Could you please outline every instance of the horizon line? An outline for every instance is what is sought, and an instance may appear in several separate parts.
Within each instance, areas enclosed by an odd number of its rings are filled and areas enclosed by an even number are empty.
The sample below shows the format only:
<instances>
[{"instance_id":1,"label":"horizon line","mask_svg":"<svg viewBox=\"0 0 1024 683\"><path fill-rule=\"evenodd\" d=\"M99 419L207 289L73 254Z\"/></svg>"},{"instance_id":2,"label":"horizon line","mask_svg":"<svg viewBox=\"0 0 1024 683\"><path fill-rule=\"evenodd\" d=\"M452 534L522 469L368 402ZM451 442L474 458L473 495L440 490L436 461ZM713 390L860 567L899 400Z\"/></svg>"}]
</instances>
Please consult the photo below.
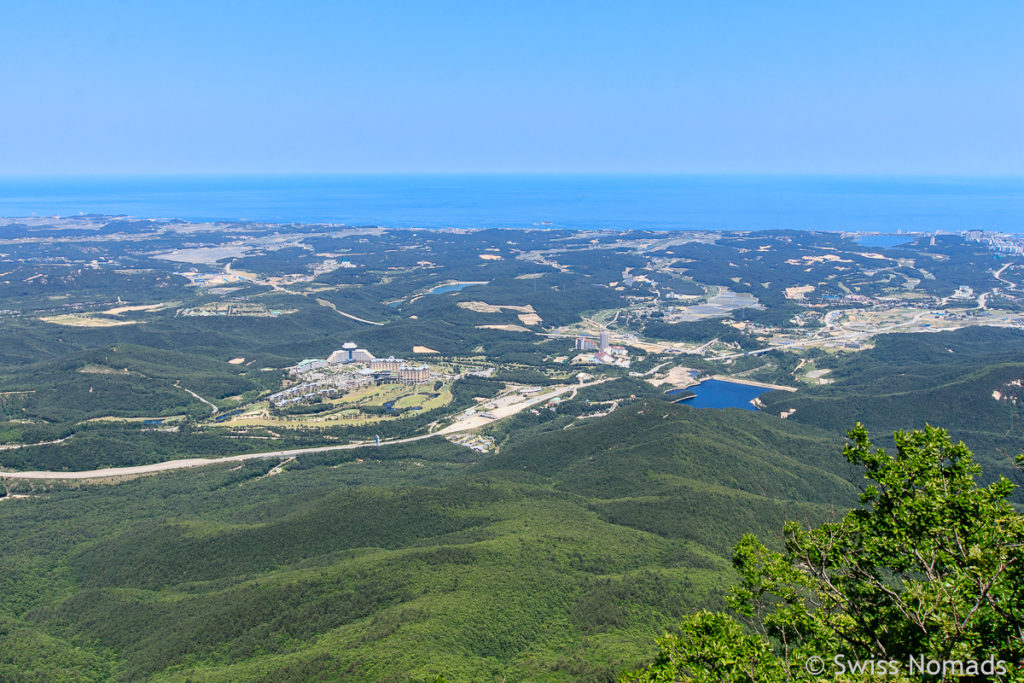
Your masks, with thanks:
<instances>
[{"instance_id":1,"label":"horizon line","mask_svg":"<svg viewBox=\"0 0 1024 683\"><path fill-rule=\"evenodd\" d=\"M837 171L819 172L797 171L570 171L231 171L141 172L123 171L113 172L0 173L0 181L41 179L158 178L252 178L371 177L560 177L575 176L598 177L715 177L756 178L764 177L819 178L910 178L933 179L1024 179L1024 172L963 173L943 172L877 172Z\"/></svg>"}]
</instances>

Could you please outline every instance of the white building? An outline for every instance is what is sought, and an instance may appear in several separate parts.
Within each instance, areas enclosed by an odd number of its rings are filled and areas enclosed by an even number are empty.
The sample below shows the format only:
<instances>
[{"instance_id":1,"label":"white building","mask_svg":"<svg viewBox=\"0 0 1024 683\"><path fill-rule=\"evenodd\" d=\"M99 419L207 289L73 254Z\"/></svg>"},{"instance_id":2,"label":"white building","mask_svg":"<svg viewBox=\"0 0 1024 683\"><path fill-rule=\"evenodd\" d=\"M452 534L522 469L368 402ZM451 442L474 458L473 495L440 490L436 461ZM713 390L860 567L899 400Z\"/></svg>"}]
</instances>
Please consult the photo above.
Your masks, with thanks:
<instances>
[{"instance_id":1,"label":"white building","mask_svg":"<svg viewBox=\"0 0 1024 683\"><path fill-rule=\"evenodd\" d=\"M331 364L340 364L356 362L368 362L373 360L374 356L366 349L358 348L354 342L345 342L341 349L335 351L328 357L327 362Z\"/></svg>"},{"instance_id":2,"label":"white building","mask_svg":"<svg viewBox=\"0 0 1024 683\"><path fill-rule=\"evenodd\" d=\"M370 362L371 369L376 370L396 371L405 365L405 361L402 359L389 356L388 358L372 359Z\"/></svg>"}]
</instances>

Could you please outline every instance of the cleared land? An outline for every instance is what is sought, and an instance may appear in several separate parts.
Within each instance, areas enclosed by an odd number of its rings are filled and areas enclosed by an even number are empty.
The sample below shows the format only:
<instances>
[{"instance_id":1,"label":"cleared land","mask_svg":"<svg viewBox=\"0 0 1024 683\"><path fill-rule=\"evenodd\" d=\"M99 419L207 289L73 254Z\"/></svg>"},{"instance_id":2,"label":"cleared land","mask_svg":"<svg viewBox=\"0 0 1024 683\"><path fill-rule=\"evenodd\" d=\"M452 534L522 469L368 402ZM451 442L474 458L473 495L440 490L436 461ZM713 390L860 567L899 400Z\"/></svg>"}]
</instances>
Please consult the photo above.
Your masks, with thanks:
<instances>
[{"instance_id":1,"label":"cleared land","mask_svg":"<svg viewBox=\"0 0 1024 683\"><path fill-rule=\"evenodd\" d=\"M201 458L179 459L139 466L100 469L76 472L40 471L8 472L0 470L0 479L67 480L106 479L146 475L164 471L264 458L290 458L298 455L372 447L379 445L372 441L362 441L347 444L244 454L219 458ZM609 380L601 379L589 383L563 386L537 396L497 408L490 412L496 417L488 418L477 415L466 417L445 428L433 433L398 439L380 441L380 445L409 443L435 437L473 430L479 427L516 414L527 408L580 388L599 384Z\"/></svg>"},{"instance_id":2,"label":"cleared land","mask_svg":"<svg viewBox=\"0 0 1024 683\"><path fill-rule=\"evenodd\" d=\"M697 383L693 378L695 371L689 368L683 367L673 367L663 375L647 379L648 382L654 386L659 387L663 385L670 385L674 387L683 388Z\"/></svg>"},{"instance_id":3,"label":"cleared land","mask_svg":"<svg viewBox=\"0 0 1024 683\"><path fill-rule=\"evenodd\" d=\"M140 311L151 311L158 310L162 308L168 307L175 304L162 304L142 305L128 305L112 308L103 312L104 314L111 315L120 315L127 312Z\"/></svg>"},{"instance_id":4,"label":"cleared land","mask_svg":"<svg viewBox=\"0 0 1024 683\"><path fill-rule=\"evenodd\" d=\"M499 313L505 310L509 310L527 314L532 314L536 315L536 312L532 305L495 305L480 301L469 301L467 302L458 302L457 305L461 308L481 313Z\"/></svg>"},{"instance_id":5,"label":"cleared land","mask_svg":"<svg viewBox=\"0 0 1024 683\"><path fill-rule=\"evenodd\" d=\"M73 327L92 327L96 328L107 327L111 327L137 324L137 321L118 320L107 318L100 318L88 315L76 314L65 314L55 316L41 317L40 320L48 323Z\"/></svg>"}]
</instances>

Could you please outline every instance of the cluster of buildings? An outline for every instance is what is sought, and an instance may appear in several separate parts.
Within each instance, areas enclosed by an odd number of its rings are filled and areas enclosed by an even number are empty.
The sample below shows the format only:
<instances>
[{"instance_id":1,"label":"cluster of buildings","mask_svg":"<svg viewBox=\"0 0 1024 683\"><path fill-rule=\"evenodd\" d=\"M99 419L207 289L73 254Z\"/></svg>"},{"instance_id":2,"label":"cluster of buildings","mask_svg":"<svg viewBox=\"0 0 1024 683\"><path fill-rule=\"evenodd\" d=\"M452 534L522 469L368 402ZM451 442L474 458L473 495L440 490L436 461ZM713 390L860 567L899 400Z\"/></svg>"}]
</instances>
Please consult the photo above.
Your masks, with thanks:
<instances>
[{"instance_id":1,"label":"cluster of buildings","mask_svg":"<svg viewBox=\"0 0 1024 683\"><path fill-rule=\"evenodd\" d=\"M1024 255L1024 240L1018 236L1001 233L983 231L981 230L967 230L962 233L963 238L969 242L979 242L987 245L989 249L1005 254Z\"/></svg>"},{"instance_id":2,"label":"cluster of buildings","mask_svg":"<svg viewBox=\"0 0 1024 683\"><path fill-rule=\"evenodd\" d=\"M627 348L620 346L611 346L610 337L608 330L602 330L598 338L583 336L577 336L575 340L575 350L592 351L596 353L578 356L573 362L613 365L620 367L629 367L630 363Z\"/></svg>"},{"instance_id":3,"label":"cluster of buildings","mask_svg":"<svg viewBox=\"0 0 1024 683\"><path fill-rule=\"evenodd\" d=\"M305 359L289 369L287 373L303 381L268 397L270 402L278 407L321 397L336 397L368 385L394 383L417 385L429 382L435 377L428 365L409 365L405 360L393 357L377 358L366 349L360 348L353 342L348 342L325 359Z\"/></svg>"},{"instance_id":4,"label":"cluster of buildings","mask_svg":"<svg viewBox=\"0 0 1024 683\"><path fill-rule=\"evenodd\" d=\"M241 282L247 279L237 273L229 272L199 272L191 269L191 271L177 272L174 274L184 277L189 280L191 285L201 287L206 287L219 286Z\"/></svg>"},{"instance_id":5,"label":"cluster of buildings","mask_svg":"<svg viewBox=\"0 0 1024 683\"><path fill-rule=\"evenodd\" d=\"M279 317L283 311L279 310L271 310L261 303L250 302L243 299L232 299L225 301L207 303L196 307L188 307L180 309L175 313L175 317L209 317L213 316L232 317Z\"/></svg>"},{"instance_id":6,"label":"cluster of buildings","mask_svg":"<svg viewBox=\"0 0 1024 683\"><path fill-rule=\"evenodd\" d=\"M455 444L464 446L479 453L484 453L490 450L494 447L494 441L493 437L469 433L452 435L447 437L448 441Z\"/></svg>"},{"instance_id":7,"label":"cluster of buildings","mask_svg":"<svg viewBox=\"0 0 1024 683\"><path fill-rule=\"evenodd\" d=\"M406 384L418 384L430 381L431 373L429 366L424 364L412 366L407 364L403 359L389 357L382 359L375 359L370 362L369 370L380 383L395 381Z\"/></svg>"},{"instance_id":8,"label":"cluster of buildings","mask_svg":"<svg viewBox=\"0 0 1024 683\"><path fill-rule=\"evenodd\" d=\"M269 403L279 408L306 401L313 401L319 398L332 398L337 397L374 383L374 377L357 374L339 375L331 377L316 377L278 392L268 397Z\"/></svg>"}]
</instances>

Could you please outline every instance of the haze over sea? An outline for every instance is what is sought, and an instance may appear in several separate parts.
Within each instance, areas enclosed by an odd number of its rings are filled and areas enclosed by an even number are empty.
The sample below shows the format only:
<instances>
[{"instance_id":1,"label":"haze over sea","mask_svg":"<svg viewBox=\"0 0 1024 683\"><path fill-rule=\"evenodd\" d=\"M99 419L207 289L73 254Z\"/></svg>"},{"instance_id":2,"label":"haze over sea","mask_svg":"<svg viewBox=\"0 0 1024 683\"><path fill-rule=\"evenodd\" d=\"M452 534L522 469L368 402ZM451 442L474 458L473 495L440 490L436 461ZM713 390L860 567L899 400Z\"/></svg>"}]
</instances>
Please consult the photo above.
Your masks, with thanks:
<instances>
[{"instance_id":1,"label":"haze over sea","mask_svg":"<svg viewBox=\"0 0 1024 683\"><path fill-rule=\"evenodd\" d=\"M138 176L0 178L0 216L40 216L91 213L204 220L245 220L279 222L324 222L392 227L525 227L684 230L806 229L892 232L978 229L1024 233L1024 177L964 178L953 177L665 175L494 175Z\"/></svg>"}]
</instances>

